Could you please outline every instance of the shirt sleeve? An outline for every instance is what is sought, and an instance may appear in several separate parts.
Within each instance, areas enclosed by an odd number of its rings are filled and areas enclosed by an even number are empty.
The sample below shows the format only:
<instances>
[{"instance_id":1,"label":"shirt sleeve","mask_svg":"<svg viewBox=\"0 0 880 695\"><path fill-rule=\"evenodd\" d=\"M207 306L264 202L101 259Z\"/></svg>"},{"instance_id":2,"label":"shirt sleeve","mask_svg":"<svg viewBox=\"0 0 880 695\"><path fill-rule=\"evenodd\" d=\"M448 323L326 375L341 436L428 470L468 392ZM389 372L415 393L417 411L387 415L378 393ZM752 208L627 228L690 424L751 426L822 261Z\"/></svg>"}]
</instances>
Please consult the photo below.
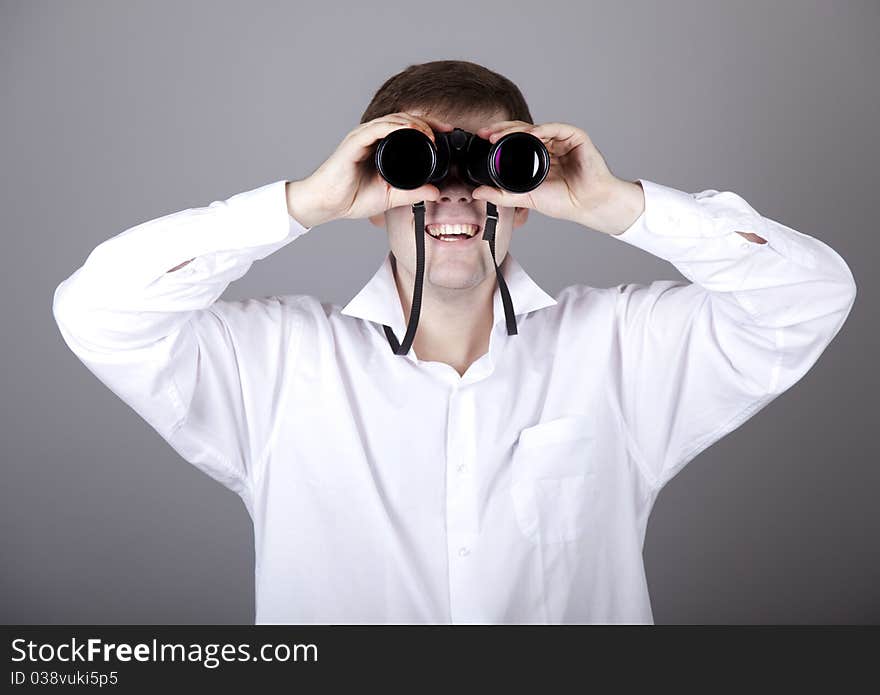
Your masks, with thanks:
<instances>
[{"instance_id":1,"label":"shirt sleeve","mask_svg":"<svg viewBox=\"0 0 880 695\"><path fill-rule=\"evenodd\" d=\"M647 285L618 286L617 306L621 410L643 473L654 490L660 488L700 452L747 420L797 381L811 368L842 326L854 303L857 287L844 259L823 242L760 215L737 193L709 190L691 194L641 179L646 208L633 225L615 238L669 261L690 281L657 281ZM753 232L767 243L751 242L736 232Z\"/></svg>"},{"instance_id":2,"label":"shirt sleeve","mask_svg":"<svg viewBox=\"0 0 880 695\"><path fill-rule=\"evenodd\" d=\"M253 262L267 256L309 230L288 214L285 181L278 181L206 206L187 209L134 226L96 246L80 268L55 288L52 311L65 343L92 373L154 428L185 459L241 496L250 509L250 469L271 427L274 386L282 371L283 358L297 332L296 312L287 311L280 297L238 301L218 300L228 284L244 275ZM169 270L190 259L195 260L173 272Z\"/></svg>"}]
</instances>

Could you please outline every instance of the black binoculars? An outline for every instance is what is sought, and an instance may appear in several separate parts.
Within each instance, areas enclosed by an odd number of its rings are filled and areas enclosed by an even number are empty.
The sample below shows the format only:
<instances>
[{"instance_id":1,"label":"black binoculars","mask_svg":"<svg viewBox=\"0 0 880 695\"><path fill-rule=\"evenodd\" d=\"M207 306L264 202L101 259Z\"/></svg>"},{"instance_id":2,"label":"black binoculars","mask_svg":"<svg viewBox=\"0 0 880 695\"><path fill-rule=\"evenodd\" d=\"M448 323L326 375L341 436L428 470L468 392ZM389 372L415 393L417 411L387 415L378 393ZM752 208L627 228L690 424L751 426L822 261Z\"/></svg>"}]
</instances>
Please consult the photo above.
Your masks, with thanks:
<instances>
[{"instance_id":1,"label":"black binoculars","mask_svg":"<svg viewBox=\"0 0 880 695\"><path fill-rule=\"evenodd\" d=\"M515 193L524 193L537 188L548 175L550 164L549 153L541 140L530 134L522 132L509 133L494 143L456 127L452 132L435 133L436 146L422 131L412 128L402 128L392 132L381 140L375 150L375 165L382 177L392 186L399 189L412 190L428 183L437 184L449 175L451 166L455 164L462 181L475 187L482 185L494 186Z\"/></svg>"}]
</instances>

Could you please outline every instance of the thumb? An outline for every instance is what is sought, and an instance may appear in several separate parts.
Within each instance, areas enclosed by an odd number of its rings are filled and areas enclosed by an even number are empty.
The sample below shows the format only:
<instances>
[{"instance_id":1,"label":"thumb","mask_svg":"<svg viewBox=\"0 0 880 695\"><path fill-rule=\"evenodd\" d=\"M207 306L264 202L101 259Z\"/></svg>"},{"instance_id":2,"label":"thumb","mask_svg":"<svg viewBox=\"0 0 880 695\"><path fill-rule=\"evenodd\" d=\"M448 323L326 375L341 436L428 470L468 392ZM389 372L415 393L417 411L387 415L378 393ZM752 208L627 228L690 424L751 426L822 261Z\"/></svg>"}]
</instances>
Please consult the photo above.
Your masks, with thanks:
<instances>
[{"instance_id":1,"label":"thumb","mask_svg":"<svg viewBox=\"0 0 880 695\"><path fill-rule=\"evenodd\" d=\"M527 196L520 194L515 194L495 188L487 186L480 186L473 191L472 196L475 200L480 200L495 204L498 207L528 207L527 201Z\"/></svg>"},{"instance_id":2,"label":"thumb","mask_svg":"<svg viewBox=\"0 0 880 695\"><path fill-rule=\"evenodd\" d=\"M391 198L393 207L408 205L421 201L429 200L434 201L438 199L440 195L439 189L435 185L427 184L415 189L410 190L396 189L392 188Z\"/></svg>"}]
</instances>

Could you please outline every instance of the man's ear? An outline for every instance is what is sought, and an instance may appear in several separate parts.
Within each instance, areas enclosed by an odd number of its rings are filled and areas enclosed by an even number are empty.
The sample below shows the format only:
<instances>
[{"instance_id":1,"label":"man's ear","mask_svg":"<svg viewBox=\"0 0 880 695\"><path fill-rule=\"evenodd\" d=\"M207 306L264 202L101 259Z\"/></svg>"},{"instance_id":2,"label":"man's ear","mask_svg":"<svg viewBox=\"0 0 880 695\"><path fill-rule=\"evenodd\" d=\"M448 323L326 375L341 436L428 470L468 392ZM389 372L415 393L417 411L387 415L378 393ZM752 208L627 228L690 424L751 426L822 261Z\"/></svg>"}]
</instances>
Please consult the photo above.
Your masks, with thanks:
<instances>
[{"instance_id":1,"label":"man's ear","mask_svg":"<svg viewBox=\"0 0 880 695\"><path fill-rule=\"evenodd\" d=\"M375 226L383 228L386 226L385 214L384 212L375 215L368 218L371 223Z\"/></svg>"},{"instance_id":2,"label":"man's ear","mask_svg":"<svg viewBox=\"0 0 880 695\"><path fill-rule=\"evenodd\" d=\"M516 207L514 213L513 223L512 227L515 228L522 226L527 220L530 208L520 207Z\"/></svg>"}]
</instances>

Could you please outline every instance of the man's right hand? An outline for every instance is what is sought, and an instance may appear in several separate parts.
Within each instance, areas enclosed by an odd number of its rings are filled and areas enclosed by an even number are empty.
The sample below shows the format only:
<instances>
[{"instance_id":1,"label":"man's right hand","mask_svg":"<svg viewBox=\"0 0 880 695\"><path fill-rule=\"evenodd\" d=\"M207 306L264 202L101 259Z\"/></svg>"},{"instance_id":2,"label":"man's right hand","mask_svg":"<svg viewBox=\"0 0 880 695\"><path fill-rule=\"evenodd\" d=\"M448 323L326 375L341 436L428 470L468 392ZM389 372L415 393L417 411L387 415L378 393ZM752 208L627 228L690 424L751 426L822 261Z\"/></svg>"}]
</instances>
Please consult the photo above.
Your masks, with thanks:
<instances>
[{"instance_id":1,"label":"man's right hand","mask_svg":"<svg viewBox=\"0 0 880 695\"><path fill-rule=\"evenodd\" d=\"M366 218L383 212L388 209L425 200L438 200L440 190L430 183L413 190L394 189L379 174L372 159L375 144L391 132L401 128L415 128L423 132L434 142L434 132L449 132L454 128L450 124L402 112L377 118L360 125L348 133L331 156L313 173L305 179L286 182L287 200L289 214L306 227L311 227L340 218L353 219Z\"/></svg>"}]
</instances>

